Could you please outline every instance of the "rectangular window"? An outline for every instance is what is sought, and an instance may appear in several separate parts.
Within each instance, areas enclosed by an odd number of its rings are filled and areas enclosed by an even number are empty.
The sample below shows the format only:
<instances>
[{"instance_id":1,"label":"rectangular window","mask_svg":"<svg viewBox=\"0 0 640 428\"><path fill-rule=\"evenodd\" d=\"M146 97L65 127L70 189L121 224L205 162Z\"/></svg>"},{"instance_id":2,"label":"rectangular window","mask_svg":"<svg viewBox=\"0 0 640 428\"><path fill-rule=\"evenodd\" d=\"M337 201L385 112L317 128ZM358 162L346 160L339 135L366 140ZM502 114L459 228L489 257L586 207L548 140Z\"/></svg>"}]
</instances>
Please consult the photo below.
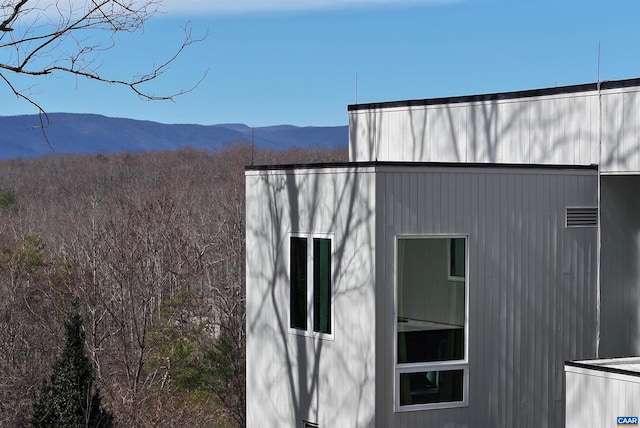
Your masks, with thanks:
<instances>
[{"instance_id":1,"label":"rectangular window","mask_svg":"<svg viewBox=\"0 0 640 428\"><path fill-rule=\"evenodd\" d=\"M307 330L307 239L299 237L291 237L291 267L290 308L290 327L293 328Z\"/></svg>"},{"instance_id":2,"label":"rectangular window","mask_svg":"<svg viewBox=\"0 0 640 428\"><path fill-rule=\"evenodd\" d=\"M290 327L294 332L316 336L330 336L332 332L332 240L330 236L314 234L295 234L290 237Z\"/></svg>"},{"instance_id":3,"label":"rectangular window","mask_svg":"<svg viewBox=\"0 0 640 428\"><path fill-rule=\"evenodd\" d=\"M468 383L467 340L467 253L465 237L398 237L396 252L396 309L397 313L396 332L396 411L466 406Z\"/></svg>"},{"instance_id":4,"label":"rectangular window","mask_svg":"<svg viewBox=\"0 0 640 428\"><path fill-rule=\"evenodd\" d=\"M465 277L465 238L454 238L449 240L449 279L457 281L464 281Z\"/></svg>"},{"instance_id":5,"label":"rectangular window","mask_svg":"<svg viewBox=\"0 0 640 428\"><path fill-rule=\"evenodd\" d=\"M314 279L313 285L314 291L314 332L318 332L327 334L331 333L331 239L313 238L313 245L314 249L313 253Z\"/></svg>"},{"instance_id":6,"label":"rectangular window","mask_svg":"<svg viewBox=\"0 0 640 428\"><path fill-rule=\"evenodd\" d=\"M400 395L400 406L408 405L425 404L449 402L459 402L463 400L463 386L464 370L443 370L441 371L430 371L422 372L400 373L400 386L407 388L407 392Z\"/></svg>"}]
</instances>

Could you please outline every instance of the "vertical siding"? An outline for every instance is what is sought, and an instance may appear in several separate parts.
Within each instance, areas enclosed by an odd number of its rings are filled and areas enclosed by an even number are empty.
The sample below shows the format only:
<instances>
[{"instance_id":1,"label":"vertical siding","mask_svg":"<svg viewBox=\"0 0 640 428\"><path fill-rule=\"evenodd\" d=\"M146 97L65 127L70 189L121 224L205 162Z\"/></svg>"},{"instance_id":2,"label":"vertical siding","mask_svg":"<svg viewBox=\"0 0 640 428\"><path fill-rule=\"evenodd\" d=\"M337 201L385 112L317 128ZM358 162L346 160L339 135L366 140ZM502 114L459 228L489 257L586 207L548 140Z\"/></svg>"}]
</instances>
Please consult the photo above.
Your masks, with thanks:
<instances>
[{"instance_id":1,"label":"vertical siding","mask_svg":"<svg viewBox=\"0 0 640 428\"><path fill-rule=\"evenodd\" d=\"M386 109L354 111L350 113L350 159L354 161L404 161L560 164L589 164L598 163L598 156L599 110L593 119L593 106L599 109L598 95L592 92L585 94L561 95L533 98L493 101L390 108ZM605 97L604 107L611 110L610 116L616 117L616 109L618 94ZM617 120L610 123L609 142L617 137L611 133L621 128Z\"/></svg>"},{"instance_id":2,"label":"vertical siding","mask_svg":"<svg viewBox=\"0 0 640 428\"><path fill-rule=\"evenodd\" d=\"M596 204L596 178L594 171L571 172L531 170L403 168L379 166L376 181L378 211L376 257L378 291L377 308L376 426L385 427L561 427L564 421L563 382L563 362L570 359L595 357L595 332L596 312L595 277L589 273L594 268L596 247L596 229L564 229L564 211L566 206ZM395 274L394 267L395 237L400 234L469 234L469 406L463 408L395 413L393 408L394 372Z\"/></svg>"},{"instance_id":3,"label":"vertical siding","mask_svg":"<svg viewBox=\"0 0 640 428\"><path fill-rule=\"evenodd\" d=\"M619 426L616 422L617 416L640 416L640 377L627 375L604 372L597 369L592 370L584 368L566 367L566 428L598 428L612 426Z\"/></svg>"},{"instance_id":4,"label":"vertical siding","mask_svg":"<svg viewBox=\"0 0 640 428\"><path fill-rule=\"evenodd\" d=\"M627 172L640 173L640 147L638 140L640 121L640 100L637 87L633 90L625 91L618 91L614 93L603 95L602 100L603 136L603 151L602 166L604 172Z\"/></svg>"},{"instance_id":5,"label":"vertical siding","mask_svg":"<svg viewBox=\"0 0 640 428\"><path fill-rule=\"evenodd\" d=\"M303 419L318 423L322 427L373 427L375 406L374 276L373 259L375 251L374 223L375 225L373 174L352 169L267 171L250 171L246 173L247 324L247 427L299 427ZM291 232L331 233L334 237L333 280L334 293L333 320L333 340L327 340L291 334L288 327L289 289L289 236Z\"/></svg>"},{"instance_id":6,"label":"vertical siding","mask_svg":"<svg viewBox=\"0 0 640 428\"><path fill-rule=\"evenodd\" d=\"M466 162L582 165L601 164L603 172L614 172L640 173L640 113L640 96L638 87L602 91L601 101L597 91L528 98L468 103L460 103L350 111L350 159L354 161L384 161ZM602 148L600 144L600 121L602 121Z\"/></svg>"}]
</instances>

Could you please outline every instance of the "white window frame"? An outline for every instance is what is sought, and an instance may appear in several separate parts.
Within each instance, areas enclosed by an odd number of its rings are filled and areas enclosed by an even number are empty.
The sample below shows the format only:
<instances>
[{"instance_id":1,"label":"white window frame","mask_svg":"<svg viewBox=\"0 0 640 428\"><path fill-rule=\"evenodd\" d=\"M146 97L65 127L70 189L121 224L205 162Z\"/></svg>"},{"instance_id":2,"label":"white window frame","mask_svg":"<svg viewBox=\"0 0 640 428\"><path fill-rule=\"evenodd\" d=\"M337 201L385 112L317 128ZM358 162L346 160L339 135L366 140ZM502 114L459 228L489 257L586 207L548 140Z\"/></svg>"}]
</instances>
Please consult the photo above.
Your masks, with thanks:
<instances>
[{"instance_id":1,"label":"white window frame","mask_svg":"<svg viewBox=\"0 0 640 428\"><path fill-rule=\"evenodd\" d=\"M418 235L412 234L410 235L396 235L394 242L394 303L394 329L393 347L394 363L394 412L418 411L465 407L469 407L469 286L469 234L434 234ZM405 239L454 239L457 238L465 238L465 295L464 346L464 358L460 360L454 360L431 362L407 363L398 363L398 252L398 241ZM463 370L463 399L459 401L404 405L400 405L400 374L405 373L410 373L434 371L451 371L454 370ZM447 253L451 254L447 246Z\"/></svg>"},{"instance_id":2,"label":"white window frame","mask_svg":"<svg viewBox=\"0 0 640 428\"><path fill-rule=\"evenodd\" d=\"M299 335L333 341L335 332L335 313L334 309L335 291L335 279L334 275L335 263L335 241L333 233L316 233L290 232L287 240L288 252L287 250L289 283L287 289L287 321L290 334ZM330 302L331 318L331 334L314 331L313 323L314 319L314 301L313 278L313 238L326 239L330 239L330 245L331 269L330 273L331 283L331 297ZM291 270L291 247L290 249L291 238L307 238L307 326L306 330L290 327L291 314L290 312L291 290L290 286Z\"/></svg>"}]
</instances>

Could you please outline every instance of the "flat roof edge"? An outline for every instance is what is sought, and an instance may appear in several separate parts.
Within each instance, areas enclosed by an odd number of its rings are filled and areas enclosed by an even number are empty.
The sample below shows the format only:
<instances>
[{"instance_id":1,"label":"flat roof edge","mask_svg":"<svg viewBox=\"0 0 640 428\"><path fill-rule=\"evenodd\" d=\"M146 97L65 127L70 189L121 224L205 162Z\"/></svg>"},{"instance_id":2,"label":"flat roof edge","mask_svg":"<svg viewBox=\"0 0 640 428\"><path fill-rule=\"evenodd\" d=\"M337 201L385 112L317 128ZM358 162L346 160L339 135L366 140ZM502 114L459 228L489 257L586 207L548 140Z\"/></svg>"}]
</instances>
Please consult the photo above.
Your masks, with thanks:
<instances>
[{"instance_id":1,"label":"flat roof edge","mask_svg":"<svg viewBox=\"0 0 640 428\"><path fill-rule=\"evenodd\" d=\"M597 171L597 165L533 164L509 163L472 163L450 162L413 162L401 161L397 162L391 161L366 161L364 162L345 162L323 163L280 164L272 165L251 165L245 166L245 171L297 170L314 169L348 168L389 167L436 167L459 168L479 168L518 169L538 169L561 170L590 170Z\"/></svg>"},{"instance_id":2,"label":"flat roof edge","mask_svg":"<svg viewBox=\"0 0 640 428\"><path fill-rule=\"evenodd\" d=\"M376 162L352 162L345 161L341 162L334 162L312 163L283 164L261 165L249 165L245 166L245 171L254 171L277 170L307 169L324 169L333 168L362 167L360 168L375 166Z\"/></svg>"},{"instance_id":3,"label":"flat roof edge","mask_svg":"<svg viewBox=\"0 0 640 428\"><path fill-rule=\"evenodd\" d=\"M596 371L604 372L630 376L636 377L640 377L640 372L630 370L626 370L614 367L609 367L601 365L584 363L585 362L569 361L565 361L565 366L591 370Z\"/></svg>"},{"instance_id":4,"label":"flat roof edge","mask_svg":"<svg viewBox=\"0 0 640 428\"><path fill-rule=\"evenodd\" d=\"M598 90L598 82L564 86L505 92L447 97L381 102L348 105L348 111L368 110L399 107L423 106L436 105L452 104L468 102L475 102L505 100L564 94L593 91ZM636 86L640 86L640 78L632 78L632 79L600 81L600 90L616 89Z\"/></svg>"}]
</instances>

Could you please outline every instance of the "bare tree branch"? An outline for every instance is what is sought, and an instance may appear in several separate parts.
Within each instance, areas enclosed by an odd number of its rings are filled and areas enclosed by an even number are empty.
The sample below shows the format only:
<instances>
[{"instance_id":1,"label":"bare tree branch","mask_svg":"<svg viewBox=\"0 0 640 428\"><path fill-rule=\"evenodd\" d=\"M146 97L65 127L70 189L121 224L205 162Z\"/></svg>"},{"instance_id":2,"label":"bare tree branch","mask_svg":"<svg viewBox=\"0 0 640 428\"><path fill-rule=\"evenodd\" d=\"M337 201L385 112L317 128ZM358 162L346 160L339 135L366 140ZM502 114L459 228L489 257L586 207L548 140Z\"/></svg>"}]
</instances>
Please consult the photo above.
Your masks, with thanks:
<instances>
[{"instance_id":1,"label":"bare tree branch","mask_svg":"<svg viewBox=\"0 0 640 428\"><path fill-rule=\"evenodd\" d=\"M128 88L144 100L170 100L195 89L206 75L192 86L174 93L157 95L145 89L144 85L163 75L185 48L203 39L193 37L190 28L184 28L184 38L181 45L168 59L144 74L134 76L129 80L106 75L100 70L102 63L98 61L101 53L116 46L115 37L117 33L142 31L146 22L158 12L162 0L0 0L0 78L15 95L36 107L41 114L45 111L30 92L16 87L12 82L11 75L39 76L50 75L71 75Z\"/></svg>"}]
</instances>

